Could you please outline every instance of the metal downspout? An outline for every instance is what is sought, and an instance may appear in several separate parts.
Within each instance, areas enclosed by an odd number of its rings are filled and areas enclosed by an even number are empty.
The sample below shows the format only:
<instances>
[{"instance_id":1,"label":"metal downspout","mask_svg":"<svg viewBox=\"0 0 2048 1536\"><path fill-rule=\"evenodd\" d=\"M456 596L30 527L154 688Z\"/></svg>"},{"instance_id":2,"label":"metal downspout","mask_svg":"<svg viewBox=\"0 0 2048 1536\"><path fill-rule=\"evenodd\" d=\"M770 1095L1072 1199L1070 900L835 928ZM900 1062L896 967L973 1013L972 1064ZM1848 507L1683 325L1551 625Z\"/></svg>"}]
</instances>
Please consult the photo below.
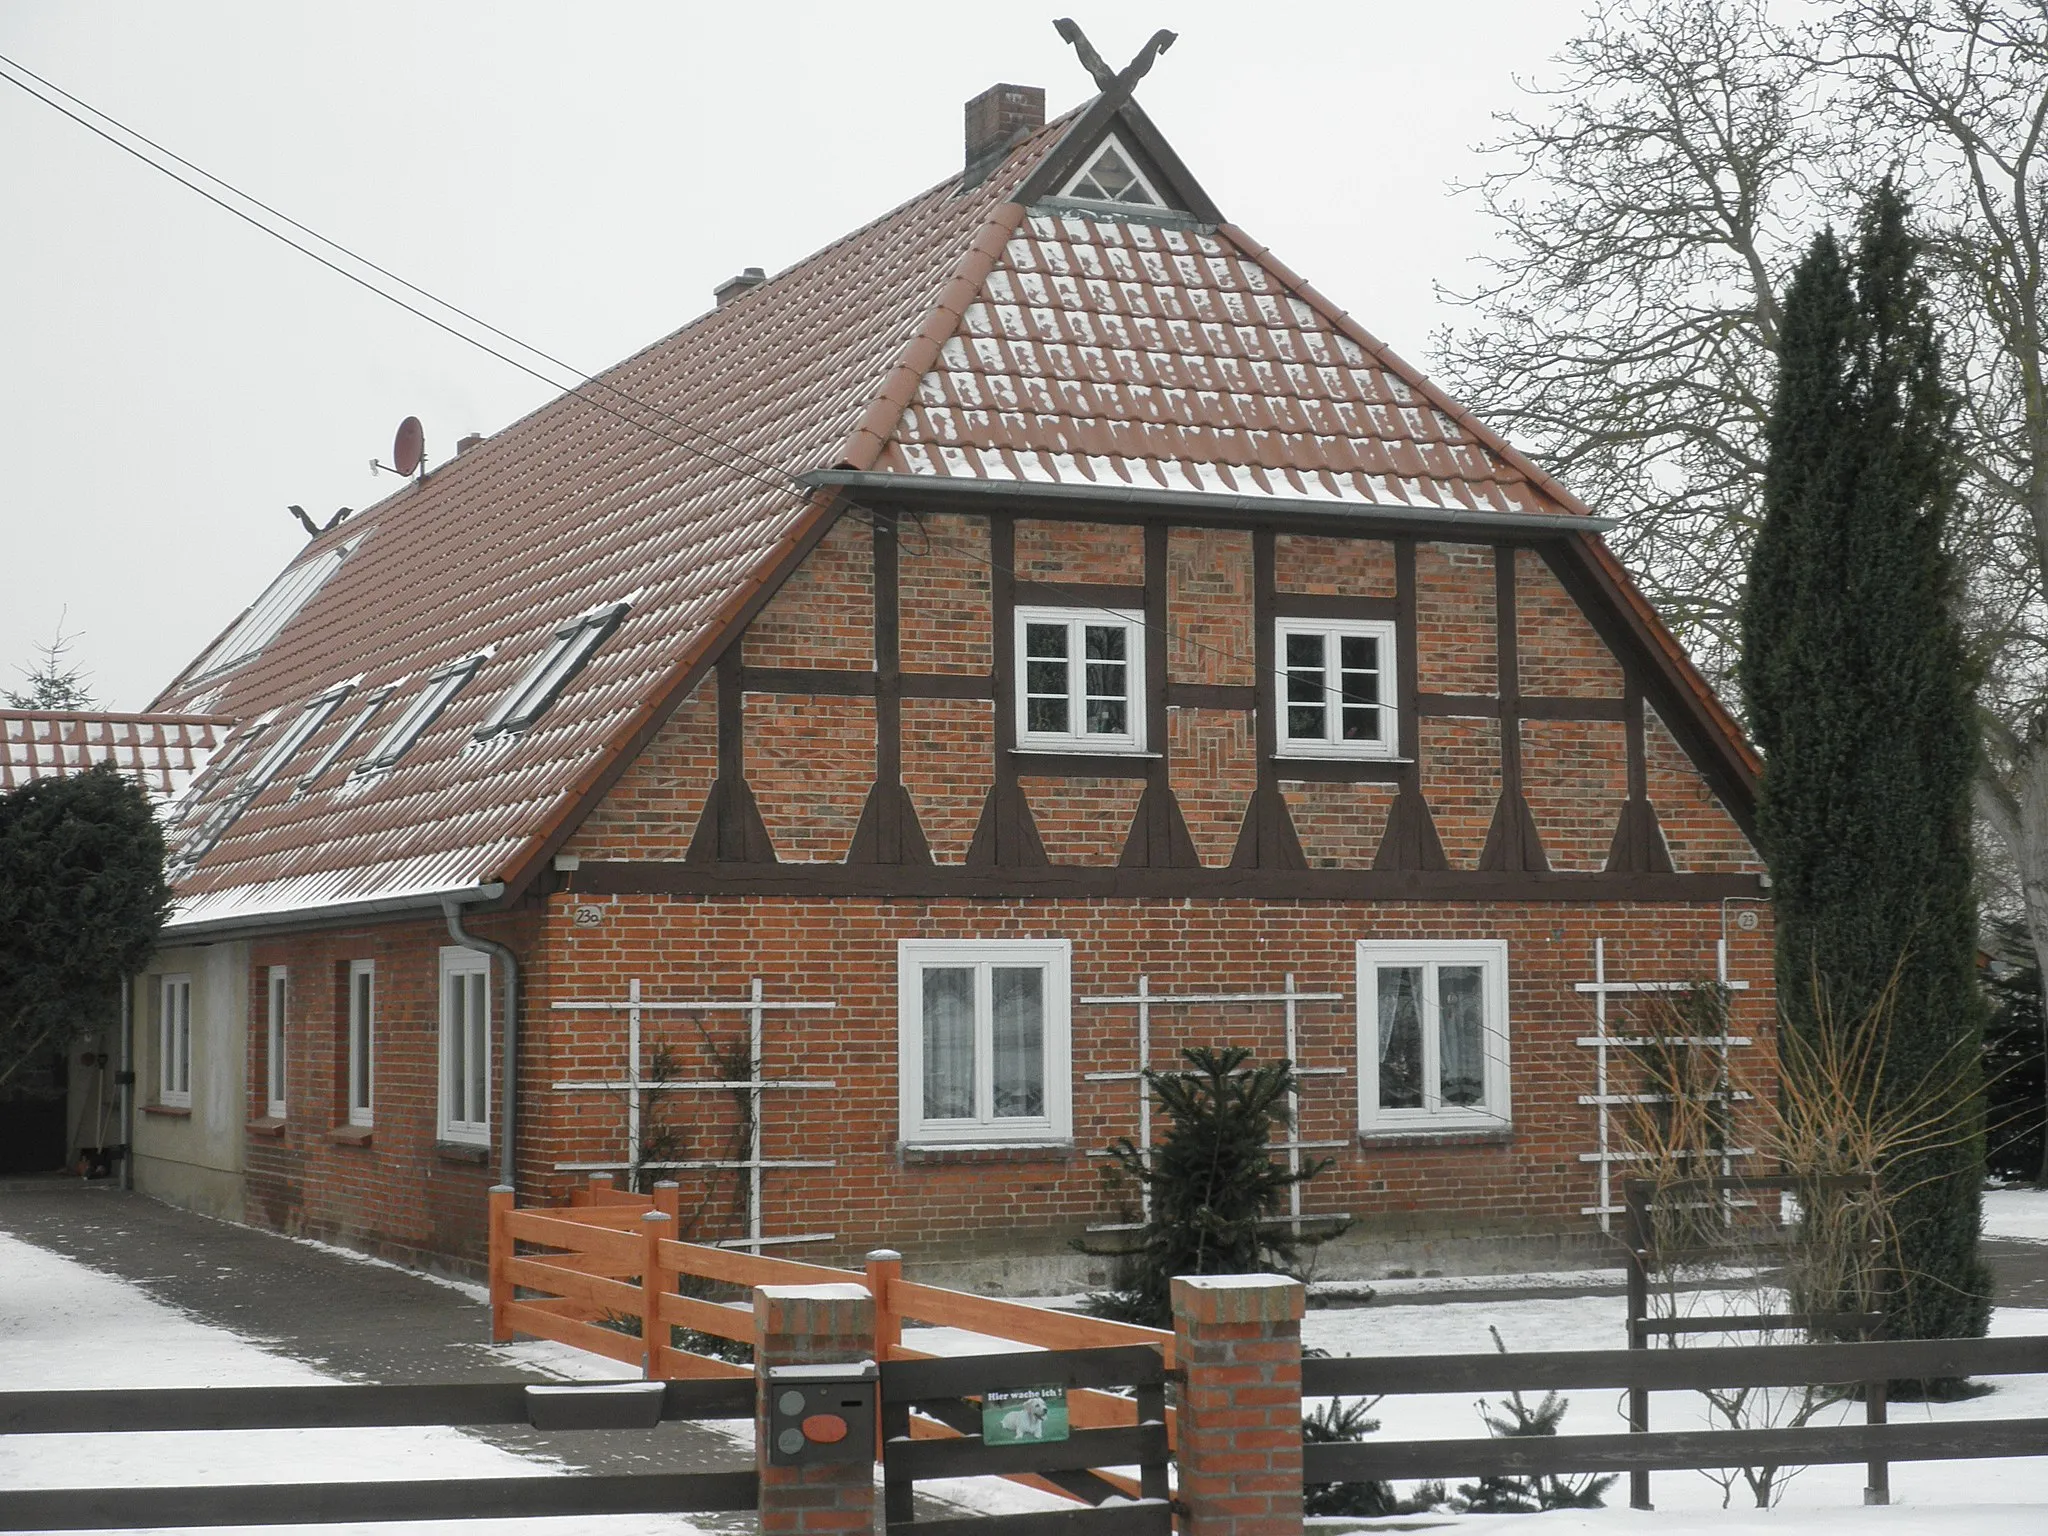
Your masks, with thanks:
<instances>
[{"instance_id":1,"label":"metal downspout","mask_svg":"<svg viewBox=\"0 0 2048 1536\"><path fill-rule=\"evenodd\" d=\"M125 1191L133 1190L134 1142L134 1108L133 995L131 978L124 976L120 988L121 1011L119 1046L120 1066L116 1081L119 1086L121 1131L123 1153L121 1161L120 1188Z\"/></svg>"},{"instance_id":2,"label":"metal downspout","mask_svg":"<svg viewBox=\"0 0 2048 1536\"><path fill-rule=\"evenodd\" d=\"M514 952L502 943L470 934L463 928L461 904L452 898L442 900L449 934L458 945L490 954L503 962L504 976L500 1133L501 1138L499 1184L516 1188L515 1140L519 1003L519 962Z\"/></svg>"}]
</instances>

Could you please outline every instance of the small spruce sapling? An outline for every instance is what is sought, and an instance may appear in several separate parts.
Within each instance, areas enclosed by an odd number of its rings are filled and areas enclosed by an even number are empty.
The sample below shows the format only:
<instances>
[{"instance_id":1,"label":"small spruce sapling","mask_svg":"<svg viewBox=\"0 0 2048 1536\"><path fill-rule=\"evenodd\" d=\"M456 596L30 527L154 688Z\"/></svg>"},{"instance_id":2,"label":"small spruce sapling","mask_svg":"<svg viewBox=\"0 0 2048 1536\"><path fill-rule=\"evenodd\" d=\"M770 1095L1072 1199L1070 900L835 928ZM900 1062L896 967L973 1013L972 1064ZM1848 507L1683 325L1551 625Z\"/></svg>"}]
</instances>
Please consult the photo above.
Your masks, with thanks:
<instances>
[{"instance_id":1,"label":"small spruce sapling","mask_svg":"<svg viewBox=\"0 0 2048 1536\"><path fill-rule=\"evenodd\" d=\"M1309 1516L1369 1517L1426 1513L1446 1503L1445 1487L1439 1481L1420 1484L1413 1495L1405 1499L1396 1494L1391 1484L1381 1479L1306 1485L1304 1492L1304 1513ZM1303 1414L1303 1438L1305 1445L1357 1441L1381 1428L1378 1420L1369 1416L1379 1397L1349 1401L1338 1397L1326 1400Z\"/></svg>"},{"instance_id":2,"label":"small spruce sapling","mask_svg":"<svg viewBox=\"0 0 2048 1536\"><path fill-rule=\"evenodd\" d=\"M1556 1509L1586 1509L1603 1507L1605 1491L1617 1480L1614 1474L1573 1478L1550 1474L1530 1477L1490 1476L1475 1484L1462 1485L1458 1490L1463 1509L1475 1513L1532 1513ZM1541 1402L1532 1408L1519 1391L1511 1392L1495 1413L1483 1398L1477 1406L1490 1431L1498 1437L1555 1436L1570 1403L1553 1390L1546 1393ZM1488 1327L1498 1352L1505 1354L1507 1349L1496 1327Z\"/></svg>"}]
</instances>

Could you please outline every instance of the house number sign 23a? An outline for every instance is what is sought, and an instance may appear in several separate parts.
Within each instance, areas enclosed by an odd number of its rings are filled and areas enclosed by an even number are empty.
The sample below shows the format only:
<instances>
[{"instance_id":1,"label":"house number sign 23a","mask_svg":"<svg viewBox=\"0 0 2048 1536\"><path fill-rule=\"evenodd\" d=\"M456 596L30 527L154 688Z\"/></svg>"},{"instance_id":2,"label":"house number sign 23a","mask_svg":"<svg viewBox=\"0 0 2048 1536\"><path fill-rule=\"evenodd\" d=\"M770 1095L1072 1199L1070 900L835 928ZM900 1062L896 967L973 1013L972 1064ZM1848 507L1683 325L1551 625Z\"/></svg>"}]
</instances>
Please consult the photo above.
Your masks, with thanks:
<instances>
[{"instance_id":1,"label":"house number sign 23a","mask_svg":"<svg viewBox=\"0 0 2048 1536\"><path fill-rule=\"evenodd\" d=\"M604 921L604 908L594 904L579 904L572 908L572 924L580 928L592 928L602 926Z\"/></svg>"},{"instance_id":2,"label":"house number sign 23a","mask_svg":"<svg viewBox=\"0 0 2048 1536\"><path fill-rule=\"evenodd\" d=\"M1048 1386L1009 1391L991 1391L982 1395L982 1424L984 1445L993 1446L1064 1441L1070 1438L1066 1387Z\"/></svg>"}]
</instances>

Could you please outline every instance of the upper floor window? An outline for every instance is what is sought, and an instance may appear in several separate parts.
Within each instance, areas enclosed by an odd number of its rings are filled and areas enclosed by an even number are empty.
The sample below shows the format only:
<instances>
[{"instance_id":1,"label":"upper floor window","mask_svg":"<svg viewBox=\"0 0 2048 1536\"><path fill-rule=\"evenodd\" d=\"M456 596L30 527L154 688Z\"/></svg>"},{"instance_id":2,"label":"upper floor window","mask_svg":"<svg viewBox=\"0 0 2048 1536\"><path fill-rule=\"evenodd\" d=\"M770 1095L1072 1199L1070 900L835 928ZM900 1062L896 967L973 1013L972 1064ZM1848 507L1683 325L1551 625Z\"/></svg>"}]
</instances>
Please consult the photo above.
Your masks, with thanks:
<instances>
[{"instance_id":1,"label":"upper floor window","mask_svg":"<svg viewBox=\"0 0 2048 1536\"><path fill-rule=\"evenodd\" d=\"M1391 758L1398 754L1399 737L1395 707L1395 625L1382 621L1282 619L1277 626L1279 721L1276 750L1282 756Z\"/></svg>"},{"instance_id":2,"label":"upper floor window","mask_svg":"<svg viewBox=\"0 0 2048 1536\"><path fill-rule=\"evenodd\" d=\"M476 729L477 737L523 728L541 715L588 660L592 653L619 625L629 608L626 602L615 602L581 615L556 631L553 641Z\"/></svg>"},{"instance_id":3,"label":"upper floor window","mask_svg":"<svg viewBox=\"0 0 2048 1536\"><path fill-rule=\"evenodd\" d=\"M906 1142L974 1143L1064 1140L1071 1136L1069 1005L1070 946L1066 940L1000 941L906 941L899 943L899 986L902 1131Z\"/></svg>"},{"instance_id":4,"label":"upper floor window","mask_svg":"<svg viewBox=\"0 0 2048 1536\"><path fill-rule=\"evenodd\" d=\"M441 949L440 1080L439 1134L443 1140L487 1145L489 1140L489 956L483 952L451 945Z\"/></svg>"},{"instance_id":5,"label":"upper floor window","mask_svg":"<svg viewBox=\"0 0 2048 1536\"><path fill-rule=\"evenodd\" d=\"M1018 745L1023 748L1064 751L1136 751L1144 748L1144 622L1139 613L1100 609L1019 607L1016 614Z\"/></svg>"},{"instance_id":6,"label":"upper floor window","mask_svg":"<svg viewBox=\"0 0 2048 1536\"><path fill-rule=\"evenodd\" d=\"M361 775L392 767L439 716L490 653L486 650L474 653L430 672L423 688L365 757L355 771Z\"/></svg>"},{"instance_id":7,"label":"upper floor window","mask_svg":"<svg viewBox=\"0 0 2048 1536\"><path fill-rule=\"evenodd\" d=\"M1358 944L1361 1118L1364 1129L1383 1131L1491 1128L1509 1122L1506 944L1490 940L1421 943L1365 941Z\"/></svg>"},{"instance_id":8,"label":"upper floor window","mask_svg":"<svg viewBox=\"0 0 2048 1536\"><path fill-rule=\"evenodd\" d=\"M376 981L374 960L358 960L350 963L348 978L348 1008L345 1093L347 1124L366 1127L373 1124L375 1006Z\"/></svg>"},{"instance_id":9,"label":"upper floor window","mask_svg":"<svg viewBox=\"0 0 2048 1536\"><path fill-rule=\"evenodd\" d=\"M186 1108L191 1107L192 1045L191 995L193 985L189 976L172 975L161 978L159 1000L159 1103L166 1106Z\"/></svg>"}]
</instances>

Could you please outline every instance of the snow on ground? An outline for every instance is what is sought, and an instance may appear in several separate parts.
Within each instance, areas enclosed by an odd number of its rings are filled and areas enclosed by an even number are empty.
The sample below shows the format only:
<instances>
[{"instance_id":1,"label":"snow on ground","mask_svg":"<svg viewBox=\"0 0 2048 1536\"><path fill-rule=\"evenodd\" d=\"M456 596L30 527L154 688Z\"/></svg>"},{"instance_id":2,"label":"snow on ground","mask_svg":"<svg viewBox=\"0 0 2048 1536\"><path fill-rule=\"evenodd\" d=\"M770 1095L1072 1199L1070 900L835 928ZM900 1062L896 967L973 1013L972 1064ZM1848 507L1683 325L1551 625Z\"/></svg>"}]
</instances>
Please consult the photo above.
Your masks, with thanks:
<instances>
[{"instance_id":1,"label":"snow on ground","mask_svg":"<svg viewBox=\"0 0 2048 1536\"><path fill-rule=\"evenodd\" d=\"M134 1285L0 1233L0 1390L79 1388L318 1384L336 1379L157 1302ZM556 1475L560 1465L507 1451L454 1428L215 1431L100 1436L30 1435L0 1438L0 1487L129 1486ZM587 1529L602 1536L688 1536L698 1528L678 1517L632 1516L582 1520L514 1520L464 1523L441 1528L470 1536L562 1536ZM390 1533L396 1526L263 1527L272 1530Z\"/></svg>"},{"instance_id":2,"label":"snow on ground","mask_svg":"<svg viewBox=\"0 0 2048 1536\"><path fill-rule=\"evenodd\" d=\"M2048 1245L2048 1190L2014 1189L1987 1190L1984 1197L1985 1222L1984 1229L1987 1236Z\"/></svg>"}]
</instances>

